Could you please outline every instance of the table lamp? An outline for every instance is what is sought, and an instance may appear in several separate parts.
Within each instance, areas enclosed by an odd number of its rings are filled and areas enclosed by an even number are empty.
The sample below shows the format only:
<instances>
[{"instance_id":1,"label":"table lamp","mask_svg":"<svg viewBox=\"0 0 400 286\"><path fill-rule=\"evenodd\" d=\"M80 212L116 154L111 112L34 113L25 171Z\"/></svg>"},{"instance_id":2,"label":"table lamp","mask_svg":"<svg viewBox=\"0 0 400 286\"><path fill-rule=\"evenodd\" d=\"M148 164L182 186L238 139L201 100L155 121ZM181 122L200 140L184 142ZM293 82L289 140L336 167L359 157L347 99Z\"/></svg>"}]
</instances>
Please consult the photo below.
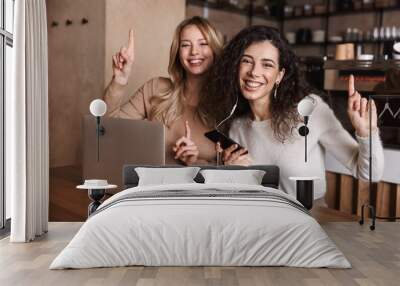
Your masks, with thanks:
<instances>
[{"instance_id":1,"label":"table lamp","mask_svg":"<svg viewBox=\"0 0 400 286\"><path fill-rule=\"evenodd\" d=\"M315 104L313 99L309 97L304 97L299 103L297 107L298 113L302 116L304 117L304 125L299 128L299 133L300 135L305 137L305 162L307 162L307 136L309 133L309 128L307 127L309 118L311 115L315 107Z\"/></svg>"},{"instance_id":2,"label":"table lamp","mask_svg":"<svg viewBox=\"0 0 400 286\"><path fill-rule=\"evenodd\" d=\"M90 104L90 108L89 108L92 115L96 117L97 127L96 126L97 144L97 160L99 163L99 158L100 148L99 144L100 134L101 136L105 134L105 128L100 124L101 122L101 117L105 114L107 110L107 106L105 102L103 100L99 99L94 99Z\"/></svg>"}]
</instances>

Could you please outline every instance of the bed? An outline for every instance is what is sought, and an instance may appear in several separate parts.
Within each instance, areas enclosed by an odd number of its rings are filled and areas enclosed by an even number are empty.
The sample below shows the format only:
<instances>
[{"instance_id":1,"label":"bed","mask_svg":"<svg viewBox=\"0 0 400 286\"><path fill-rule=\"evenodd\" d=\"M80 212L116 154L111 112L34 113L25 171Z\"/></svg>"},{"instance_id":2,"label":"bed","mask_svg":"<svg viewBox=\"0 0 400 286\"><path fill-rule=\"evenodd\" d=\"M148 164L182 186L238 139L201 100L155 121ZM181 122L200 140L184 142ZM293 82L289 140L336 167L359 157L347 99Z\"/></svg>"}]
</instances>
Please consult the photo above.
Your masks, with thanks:
<instances>
[{"instance_id":1,"label":"bed","mask_svg":"<svg viewBox=\"0 0 400 286\"><path fill-rule=\"evenodd\" d=\"M123 176L125 190L106 200L94 214L90 216L72 240L50 265L50 269L112 267L136 265L153 266L274 266L351 268L350 264L343 254L330 239L318 223L298 201L278 189L279 181L279 169L275 166L253 166L249 167L231 166L202 166L201 170L239 170L242 174L248 170L262 170L261 185L249 184L204 182L204 174L197 173L193 183L178 183L143 185L138 185L139 179L137 171L139 166L129 165L124 167ZM163 167L155 169L163 171Z\"/></svg>"}]
</instances>

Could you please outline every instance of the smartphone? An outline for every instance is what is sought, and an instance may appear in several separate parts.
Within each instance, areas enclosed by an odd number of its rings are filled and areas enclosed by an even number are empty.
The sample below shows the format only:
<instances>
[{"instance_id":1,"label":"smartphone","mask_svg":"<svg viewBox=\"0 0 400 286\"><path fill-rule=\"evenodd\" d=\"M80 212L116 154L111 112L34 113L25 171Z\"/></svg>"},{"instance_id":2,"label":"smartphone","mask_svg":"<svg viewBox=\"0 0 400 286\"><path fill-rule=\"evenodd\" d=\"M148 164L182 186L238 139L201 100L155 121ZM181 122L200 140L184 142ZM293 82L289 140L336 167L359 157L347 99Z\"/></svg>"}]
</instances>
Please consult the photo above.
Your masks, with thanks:
<instances>
[{"instance_id":1,"label":"smartphone","mask_svg":"<svg viewBox=\"0 0 400 286\"><path fill-rule=\"evenodd\" d=\"M236 151L242 148L243 148L240 144L235 141L217 130L211 130L213 131L206 132L204 135L209 139L215 143L220 142L222 148L225 149L235 144L238 146L234 151ZM247 152L243 154L247 154L249 152L245 151Z\"/></svg>"}]
</instances>

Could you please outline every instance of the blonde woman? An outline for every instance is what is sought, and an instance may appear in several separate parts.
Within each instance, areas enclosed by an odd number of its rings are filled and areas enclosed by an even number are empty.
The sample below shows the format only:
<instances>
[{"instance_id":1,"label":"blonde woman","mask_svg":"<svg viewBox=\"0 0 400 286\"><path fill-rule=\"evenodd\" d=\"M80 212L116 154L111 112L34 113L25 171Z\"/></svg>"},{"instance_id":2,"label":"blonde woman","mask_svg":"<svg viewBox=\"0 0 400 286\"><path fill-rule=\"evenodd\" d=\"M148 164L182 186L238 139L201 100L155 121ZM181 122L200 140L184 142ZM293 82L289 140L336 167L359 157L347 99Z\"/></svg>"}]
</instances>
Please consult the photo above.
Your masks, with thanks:
<instances>
[{"instance_id":1,"label":"blonde woman","mask_svg":"<svg viewBox=\"0 0 400 286\"><path fill-rule=\"evenodd\" d=\"M182 163L187 165L194 164L206 164L215 161L215 146L204 135L210 128L202 110L198 106L201 92L207 73L221 50L222 44L217 32L208 21L200 17L194 17L185 20L176 28L170 51L170 57L168 70L170 78L157 77L148 81L133 94L126 103L122 103L125 93L129 92L126 88L134 61L134 38L133 31L129 31L129 41L128 46L124 46L113 57L113 77L105 92L104 99L107 103L109 116L132 119L144 119L162 122L166 127L166 164Z\"/></svg>"}]
</instances>

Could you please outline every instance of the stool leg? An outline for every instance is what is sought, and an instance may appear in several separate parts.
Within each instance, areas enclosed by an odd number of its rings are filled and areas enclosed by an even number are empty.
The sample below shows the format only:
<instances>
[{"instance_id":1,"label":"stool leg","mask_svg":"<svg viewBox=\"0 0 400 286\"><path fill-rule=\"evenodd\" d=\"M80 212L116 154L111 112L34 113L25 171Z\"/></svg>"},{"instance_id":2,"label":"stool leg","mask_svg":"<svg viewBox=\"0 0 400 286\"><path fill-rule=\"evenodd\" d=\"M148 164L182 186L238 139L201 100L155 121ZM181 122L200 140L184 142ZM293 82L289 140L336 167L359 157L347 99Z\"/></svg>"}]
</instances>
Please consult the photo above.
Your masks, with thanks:
<instances>
[{"instance_id":1,"label":"stool leg","mask_svg":"<svg viewBox=\"0 0 400 286\"><path fill-rule=\"evenodd\" d=\"M374 206L370 205L369 204L372 220L372 225L370 226L370 230L373 230L371 231L375 230L375 227L376 215Z\"/></svg>"},{"instance_id":2,"label":"stool leg","mask_svg":"<svg viewBox=\"0 0 400 286\"><path fill-rule=\"evenodd\" d=\"M359 222L360 225L363 225L364 223L364 209L365 205L363 204L361 207L361 218Z\"/></svg>"},{"instance_id":3,"label":"stool leg","mask_svg":"<svg viewBox=\"0 0 400 286\"><path fill-rule=\"evenodd\" d=\"M105 195L105 189L90 189L88 190L88 194L89 198L93 201L89 204L88 209L88 216L89 216L94 212L95 212L100 205L101 204L100 200L101 201Z\"/></svg>"},{"instance_id":4,"label":"stool leg","mask_svg":"<svg viewBox=\"0 0 400 286\"><path fill-rule=\"evenodd\" d=\"M313 180L297 180L296 183L296 196L297 200L303 204L305 208L309 210L312 208L313 204L314 197L313 194Z\"/></svg>"},{"instance_id":5,"label":"stool leg","mask_svg":"<svg viewBox=\"0 0 400 286\"><path fill-rule=\"evenodd\" d=\"M88 217L97 210L97 209L100 205L102 203L98 201L95 201L91 202L88 206Z\"/></svg>"},{"instance_id":6,"label":"stool leg","mask_svg":"<svg viewBox=\"0 0 400 286\"><path fill-rule=\"evenodd\" d=\"M360 225L363 225L364 223L364 208L367 207L369 209L371 218L372 218L372 223L370 227L370 230L375 230L376 216L375 207L373 205L367 204L363 204L361 208L361 218L359 222Z\"/></svg>"}]
</instances>

